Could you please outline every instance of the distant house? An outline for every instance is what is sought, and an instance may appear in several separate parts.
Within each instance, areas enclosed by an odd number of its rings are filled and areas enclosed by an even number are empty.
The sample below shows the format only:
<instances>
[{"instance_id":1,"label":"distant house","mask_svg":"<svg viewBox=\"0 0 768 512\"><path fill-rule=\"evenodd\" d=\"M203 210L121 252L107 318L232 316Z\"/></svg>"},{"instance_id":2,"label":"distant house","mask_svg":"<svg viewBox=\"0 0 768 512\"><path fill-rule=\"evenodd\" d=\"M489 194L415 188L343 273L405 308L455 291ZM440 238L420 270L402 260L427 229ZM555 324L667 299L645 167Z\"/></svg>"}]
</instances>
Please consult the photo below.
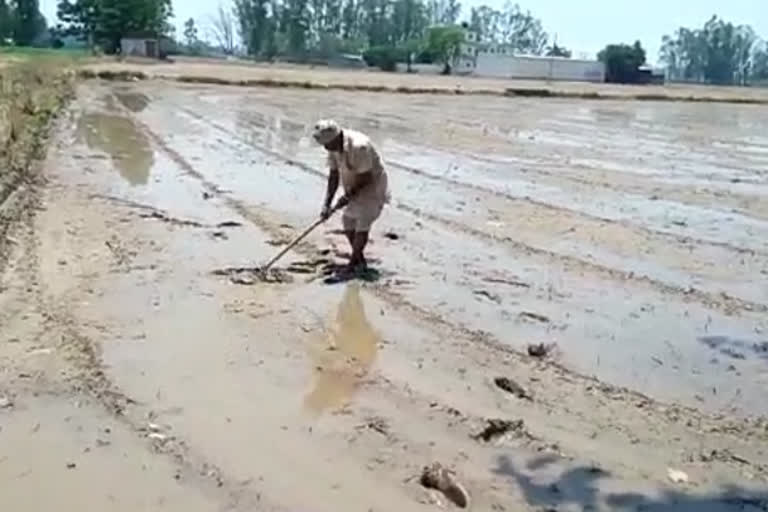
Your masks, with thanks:
<instances>
[{"instance_id":1,"label":"distant house","mask_svg":"<svg viewBox=\"0 0 768 512\"><path fill-rule=\"evenodd\" d=\"M602 62L591 60L517 54L511 46L482 40L476 33L465 29L465 40L453 65L453 73L458 74L465 74L477 76L517 79L556 80L597 82L604 82L605 67Z\"/></svg>"},{"instance_id":2,"label":"distant house","mask_svg":"<svg viewBox=\"0 0 768 512\"><path fill-rule=\"evenodd\" d=\"M122 37L120 43L120 54L124 57L142 57L160 59L164 59L168 54L171 49L171 42L168 38L149 33L134 33Z\"/></svg>"}]
</instances>

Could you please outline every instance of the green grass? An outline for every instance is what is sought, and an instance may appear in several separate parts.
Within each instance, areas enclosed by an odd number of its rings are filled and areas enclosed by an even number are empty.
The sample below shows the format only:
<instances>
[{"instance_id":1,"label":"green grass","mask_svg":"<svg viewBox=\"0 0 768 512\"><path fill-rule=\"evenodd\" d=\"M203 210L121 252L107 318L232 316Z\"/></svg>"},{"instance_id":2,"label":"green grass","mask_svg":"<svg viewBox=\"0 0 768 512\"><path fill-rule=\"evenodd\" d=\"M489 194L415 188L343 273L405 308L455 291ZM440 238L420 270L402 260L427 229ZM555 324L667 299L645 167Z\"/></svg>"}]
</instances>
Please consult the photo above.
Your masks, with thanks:
<instances>
[{"instance_id":1,"label":"green grass","mask_svg":"<svg viewBox=\"0 0 768 512\"><path fill-rule=\"evenodd\" d=\"M88 57L90 53L85 49L65 48L59 49L6 46L0 48L0 63L12 64L37 60L59 60L74 61Z\"/></svg>"}]
</instances>

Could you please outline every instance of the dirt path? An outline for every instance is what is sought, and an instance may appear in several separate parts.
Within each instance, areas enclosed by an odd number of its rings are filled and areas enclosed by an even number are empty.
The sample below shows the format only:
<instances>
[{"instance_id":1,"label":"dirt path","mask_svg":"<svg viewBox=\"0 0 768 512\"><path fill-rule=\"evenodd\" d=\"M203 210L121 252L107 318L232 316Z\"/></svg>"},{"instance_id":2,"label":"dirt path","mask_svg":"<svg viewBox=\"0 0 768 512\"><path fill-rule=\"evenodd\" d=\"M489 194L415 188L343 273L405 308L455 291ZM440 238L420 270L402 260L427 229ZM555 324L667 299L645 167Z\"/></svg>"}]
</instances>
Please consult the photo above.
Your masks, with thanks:
<instances>
[{"instance_id":1,"label":"dirt path","mask_svg":"<svg viewBox=\"0 0 768 512\"><path fill-rule=\"evenodd\" d=\"M346 247L331 225L315 234L285 261L292 283L240 285L214 271L257 264L317 214L322 155L305 140L305 123L337 104L338 96L141 84L141 88L93 83L81 86L77 100L58 126L43 171L49 182L37 192L38 210L12 233L16 248L0 283L0 487L1 510L71 509L384 511L451 507L443 495L418 484L422 468L436 461L452 469L470 494L472 510L691 510L768 510L768 422L745 413L759 411L765 374L757 343L740 346L709 339L722 360L712 364L713 350L695 339L711 334L751 340L766 319L764 290L748 286L750 272L765 270L764 239L740 235L764 226L748 205L718 236L696 223L661 225L642 207L624 213L610 201L614 192L650 187L629 168L608 176L573 169L561 176L549 165L574 156L544 149L530 174L500 151L486 154L499 168L477 156L498 143L486 128L503 124L489 115L485 128L468 123L449 145L420 125L440 122L441 106L378 103L374 123L398 115L394 126L370 126L390 158L396 199L375 235L372 249L379 280L326 286L313 271ZM554 187L610 179L592 202L558 204L554 195L524 194L510 184L515 177ZM688 203L685 188L670 181L657 192L662 200L717 216L700 196ZM526 342L559 342L559 353L543 361L523 354ZM489 419L507 420L508 433L495 438L487 428ZM611 138L589 153L609 160L617 142ZM745 173L762 180L758 165L734 154ZM514 154L534 157L535 147L515 142ZM350 122L355 103L344 104L339 117ZM689 482L670 482L670 471L684 472ZM566 217L577 229L562 235ZM622 385L662 398L659 402ZM351 101L370 103L364 94Z\"/></svg>"}]
</instances>

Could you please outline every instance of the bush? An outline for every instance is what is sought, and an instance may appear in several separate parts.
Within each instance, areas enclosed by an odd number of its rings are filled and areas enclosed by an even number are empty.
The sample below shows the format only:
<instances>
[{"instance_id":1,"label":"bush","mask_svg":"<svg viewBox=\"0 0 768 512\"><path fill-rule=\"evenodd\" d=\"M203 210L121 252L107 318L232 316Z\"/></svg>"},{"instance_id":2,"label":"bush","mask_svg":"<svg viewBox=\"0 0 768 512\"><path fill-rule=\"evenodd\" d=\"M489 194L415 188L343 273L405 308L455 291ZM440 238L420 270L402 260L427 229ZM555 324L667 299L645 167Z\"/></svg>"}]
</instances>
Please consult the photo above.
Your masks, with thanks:
<instances>
[{"instance_id":1,"label":"bush","mask_svg":"<svg viewBox=\"0 0 768 512\"><path fill-rule=\"evenodd\" d=\"M389 46L378 46L370 48L364 52L363 57L368 66L378 67L384 71L396 71L396 66L398 62L404 62L407 58L407 53L402 49Z\"/></svg>"},{"instance_id":2,"label":"bush","mask_svg":"<svg viewBox=\"0 0 768 512\"><path fill-rule=\"evenodd\" d=\"M598 59L606 65L606 82L617 83L639 83L641 80L641 74L638 68L646 63L646 53L638 40L634 45L620 44L615 44L609 45L598 54Z\"/></svg>"}]
</instances>

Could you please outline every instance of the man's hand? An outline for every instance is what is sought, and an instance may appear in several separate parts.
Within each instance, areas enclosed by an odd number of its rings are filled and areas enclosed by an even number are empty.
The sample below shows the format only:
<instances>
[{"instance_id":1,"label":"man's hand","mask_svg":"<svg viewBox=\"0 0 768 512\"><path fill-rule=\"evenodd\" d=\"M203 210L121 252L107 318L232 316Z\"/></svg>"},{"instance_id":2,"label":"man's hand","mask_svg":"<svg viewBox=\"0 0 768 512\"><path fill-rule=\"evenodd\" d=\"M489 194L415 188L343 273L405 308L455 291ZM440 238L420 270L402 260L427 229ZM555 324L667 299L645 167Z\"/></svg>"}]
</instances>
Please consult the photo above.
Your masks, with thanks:
<instances>
[{"instance_id":1,"label":"man's hand","mask_svg":"<svg viewBox=\"0 0 768 512\"><path fill-rule=\"evenodd\" d=\"M330 216L332 211L330 205L331 204L325 204L322 209L320 214L320 218L323 220L327 220Z\"/></svg>"},{"instance_id":2,"label":"man's hand","mask_svg":"<svg viewBox=\"0 0 768 512\"><path fill-rule=\"evenodd\" d=\"M333 210L334 211L339 210L345 207L349 204L349 199L346 195L342 195L338 200Z\"/></svg>"}]
</instances>

